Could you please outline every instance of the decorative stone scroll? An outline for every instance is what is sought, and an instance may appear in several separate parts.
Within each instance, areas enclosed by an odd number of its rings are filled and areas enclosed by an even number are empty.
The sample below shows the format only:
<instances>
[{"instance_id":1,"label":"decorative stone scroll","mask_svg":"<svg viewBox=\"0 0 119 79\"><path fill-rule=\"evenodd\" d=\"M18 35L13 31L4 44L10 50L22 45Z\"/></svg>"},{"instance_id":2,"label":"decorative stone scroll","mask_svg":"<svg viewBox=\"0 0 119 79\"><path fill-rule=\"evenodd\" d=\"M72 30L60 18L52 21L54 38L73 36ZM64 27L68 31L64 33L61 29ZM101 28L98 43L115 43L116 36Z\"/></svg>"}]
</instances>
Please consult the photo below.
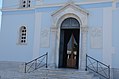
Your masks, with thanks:
<instances>
[{"instance_id":1,"label":"decorative stone scroll","mask_svg":"<svg viewBox=\"0 0 119 79\"><path fill-rule=\"evenodd\" d=\"M84 27L83 25L81 28L81 32L83 33L87 33L88 31L88 27L86 26Z\"/></svg>"},{"instance_id":2,"label":"decorative stone scroll","mask_svg":"<svg viewBox=\"0 0 119 79\"><path fill-rule=\"evenodd\" d=\"M90 29L90 37L91 35L90 39L91 43L91 48L102 48L103 46L103 40L102 42L103 38L103 33L102 28L94 28Z\"/></svg>"},{"instance_id":3,"label":"decorative stone scroll","mask_svg":"<svg viewBox=\"0 0 119 79\"><path fill-rule=\"evenodd\" d=\"M42 5L43 4L43 0L36 0L36 5Z\"/></svg>"},{"instance_id":4,"label":"decorative stone scroll","mask_svg":"<svg viewBox=\"0 0 119 79\"><path fill-rule=\"evenodd\" d=\"M74 0L68 0L67 3L73 4L74 2Z\"/></svg>"},{"instance_id":5,"label":"decorative stone scroll","mask_svg":"<svg viewBox=\"0 0 119 79\"><path fill-rule=\"evenodd\" d=\"M50 30L47 28L42 28L41 31L40 36L41 34L40 38L41 36L40 41L40 47L44 48L49 47L49 40L50 36L49 38Z\"/></svg>"},{"instance_id":6,"label":"decorative stone scroll","mask_svg":"<svg viewBox=\"0 0 119 79\"><path fill-rule=\"evenodd\" d=\"M58 29L58 27L51 27L50 30L52 32L56 32Z\"/></svg>"}]
</instances>

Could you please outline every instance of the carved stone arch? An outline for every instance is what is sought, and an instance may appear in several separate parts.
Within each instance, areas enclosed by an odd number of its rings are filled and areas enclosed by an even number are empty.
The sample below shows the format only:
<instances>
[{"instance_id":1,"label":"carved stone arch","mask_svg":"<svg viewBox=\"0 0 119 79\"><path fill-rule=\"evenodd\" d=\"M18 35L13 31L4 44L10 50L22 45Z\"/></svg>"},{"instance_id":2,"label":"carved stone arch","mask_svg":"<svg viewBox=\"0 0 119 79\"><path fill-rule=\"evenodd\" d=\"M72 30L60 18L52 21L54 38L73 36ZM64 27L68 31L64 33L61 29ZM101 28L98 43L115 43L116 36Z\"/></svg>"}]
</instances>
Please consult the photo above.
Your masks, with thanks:
<instances>
[{"instance_id":1,"label":"carved stone arch","mask_svg":"<svg viewBox=\"0 0 119 79\"><path fill-rule=\"evenodd\" d=\"M56 24L58 25L56 25L58 29L59 28L60 28L63 21L68 18L71 17L76 19L80 24L81 27L82 25L82 23L80 17L79 17L75 14L71 13L67 13L69 14L66 14L60 17Z\"/></svg>"}]
</instances>

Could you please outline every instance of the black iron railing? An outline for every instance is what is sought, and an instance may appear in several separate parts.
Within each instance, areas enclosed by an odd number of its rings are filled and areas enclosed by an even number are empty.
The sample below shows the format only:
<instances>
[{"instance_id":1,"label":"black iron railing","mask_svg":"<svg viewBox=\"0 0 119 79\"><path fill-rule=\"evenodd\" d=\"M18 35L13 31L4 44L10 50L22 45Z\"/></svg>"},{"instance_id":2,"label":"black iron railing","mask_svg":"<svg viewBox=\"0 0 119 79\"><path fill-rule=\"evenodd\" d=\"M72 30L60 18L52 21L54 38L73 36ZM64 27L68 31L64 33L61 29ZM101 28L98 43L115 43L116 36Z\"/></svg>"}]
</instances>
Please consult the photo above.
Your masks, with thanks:
<instances>
[{"instance_id":1,"label":"black iron railing","mask_svg":"<svg viewBox=\"0 0 119 79\"><path fill-rule=\"evenodd\" d=\"M106 79L110 79L110 66L107 65L91 57L87 55L86 56L86 72L88 69L96 73L102 77Z\"/></svg>"},{"instance_id":2,"label":"black iron railing","mask_svg":"<svg viewBox=\"0 0 119 79\"><path fill-rule=\"evenodd\" d=\"M29 73L40 68L45 66L47 69L47 63L48 57L48 53L45 54L27 63L25 63L25 73Z\"/></svg>"}]
</instances>

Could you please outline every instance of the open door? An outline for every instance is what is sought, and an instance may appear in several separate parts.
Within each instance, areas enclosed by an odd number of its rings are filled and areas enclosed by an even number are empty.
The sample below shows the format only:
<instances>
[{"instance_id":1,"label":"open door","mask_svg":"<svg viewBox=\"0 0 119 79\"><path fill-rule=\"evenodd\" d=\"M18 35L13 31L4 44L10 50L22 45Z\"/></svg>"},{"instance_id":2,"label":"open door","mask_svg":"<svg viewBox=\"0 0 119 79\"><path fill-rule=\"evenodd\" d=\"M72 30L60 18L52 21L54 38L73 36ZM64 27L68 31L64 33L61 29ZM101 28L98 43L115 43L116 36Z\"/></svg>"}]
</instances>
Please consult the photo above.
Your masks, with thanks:
<instances>
[{"instance_id":1,"label":"open door","mask_svg":"<svg viewBox=\"0 0 119 79\"><path fill-rule=\"evenodd\" d=\"M67 45L67 67L70 68L75 68L76 66L76 60L77 62L76 58L77 60L77 55L78 45L73 34L72 32L72 34L69 41Z\"/></svg>"},{"instance_id":2,"label":"open door","mask_svg":"<svg viewBox=\"0 0 119 79\"><path fill-rule=\"evenodd\" d=\"M63 29L62 32L62 36L60 37L62 37L60 41L60 61L59 59L60 64L59 62L61 68L78 68L79 56L79 29Z\"/></svg>"},{"instance_id":3,"label":"open door","mask_svg":"<svg viewBox=\"0 0 119 79\"><path fill-rule=\"evenodd\" d=\"M74 68L78 69L79 61L79 44L80 38L79 40L80 34L80 25L78 21L74 18L68 18L64 20L61 26L60 37L60 41L59 56L59 67L62 68Z\"/></svg>"}]
</instances>

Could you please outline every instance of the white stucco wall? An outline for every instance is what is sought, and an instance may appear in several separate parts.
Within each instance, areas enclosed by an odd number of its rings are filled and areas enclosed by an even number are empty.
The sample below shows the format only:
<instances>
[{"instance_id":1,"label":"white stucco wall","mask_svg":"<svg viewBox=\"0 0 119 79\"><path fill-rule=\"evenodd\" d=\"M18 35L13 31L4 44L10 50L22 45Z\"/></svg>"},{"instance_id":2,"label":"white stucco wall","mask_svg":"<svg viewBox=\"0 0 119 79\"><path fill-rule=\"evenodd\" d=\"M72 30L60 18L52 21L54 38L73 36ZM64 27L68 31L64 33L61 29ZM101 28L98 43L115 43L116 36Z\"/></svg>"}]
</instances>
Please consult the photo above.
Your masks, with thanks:
<instances>
[{"instance_id":1,"label":"white stucco wall","mask_svg":"<svg viewBox=\"0 0 119 79\"><path fill-rule=\"evenodd\" d=\"M47 0L42 1L43 5L39 7L37 5L37 8L33 8L33 7L35 4L34 0L33 0L32 5L32 7L28 9L19 9L19 5L10 7L13 8L17 8L13 10L9 9L5 10L3 10L2 21L2 26L0 34L0 60L7 61L28 61L32 59L40 56L46 53L47 51L49 54L49 63L55 64L57 58L56 53L57 55L57 52L53 52L57 50L55 45L57 42L55 37L58 37L57 31L53 31L54 33L51 32L51 28L53 25L52 13L56 11L66 4L65 2L64 4L62 3L67 1L65 0L59 1L62 5L57 4L57 7L55 3L59 2L55 0L50 1L50 2ZM94 3L86 2L89 0L80 0L78 6L83 9L88 11L89 12L88 21L88 33L86 46L87 48L87 53L91 56L107 64L117 68L119 67L119 64L116 63L118 59L118 55L119 49L118 51L119 44L118 40L119 38L117 35L119 31L118 30L118 25L119 25L117 21L118 21L119 11L119 3L118 1L115 5L117 7L111 7L114 6L114 5L111 1L107 2L98 3ZM23 25L27 26L28 30L28 41L27 45L18 45L18 31L20 26L21 26ZM4 0L3 3L3 8L5 8L8 6L19 4L19 0L10 1ZM97 44L96 42L90 40L92 39L96 41L98 37L98 32L100 35L100 43ZM96 31L93 32L94 34L97 33L97 34L96 38L92 38L92 32L94 28L95 31L95 29L98 31L94 32ZM64 10L66 11L60 14L67 13L68 13L69 8L68 10ZM46 5L44 4L49 4L47 3L52 4L54 5ZM75 11L71 12L73 13L74 12L75 14ZM78 11L76 14L78 15ZM101 0L101 1L105 1L104 0ZM106 1L108 1L109 0L105 0ZM47 41L46 42L46 43L43 42ZM93 47L94 45L95 47L95 48ZM46 35L47 37L44 36ZM97 46L100 45L99 47ZM74 0L76 1L78 0ZM91 0L93 1L95 0Z\"/></svg>"}]
</instances>

